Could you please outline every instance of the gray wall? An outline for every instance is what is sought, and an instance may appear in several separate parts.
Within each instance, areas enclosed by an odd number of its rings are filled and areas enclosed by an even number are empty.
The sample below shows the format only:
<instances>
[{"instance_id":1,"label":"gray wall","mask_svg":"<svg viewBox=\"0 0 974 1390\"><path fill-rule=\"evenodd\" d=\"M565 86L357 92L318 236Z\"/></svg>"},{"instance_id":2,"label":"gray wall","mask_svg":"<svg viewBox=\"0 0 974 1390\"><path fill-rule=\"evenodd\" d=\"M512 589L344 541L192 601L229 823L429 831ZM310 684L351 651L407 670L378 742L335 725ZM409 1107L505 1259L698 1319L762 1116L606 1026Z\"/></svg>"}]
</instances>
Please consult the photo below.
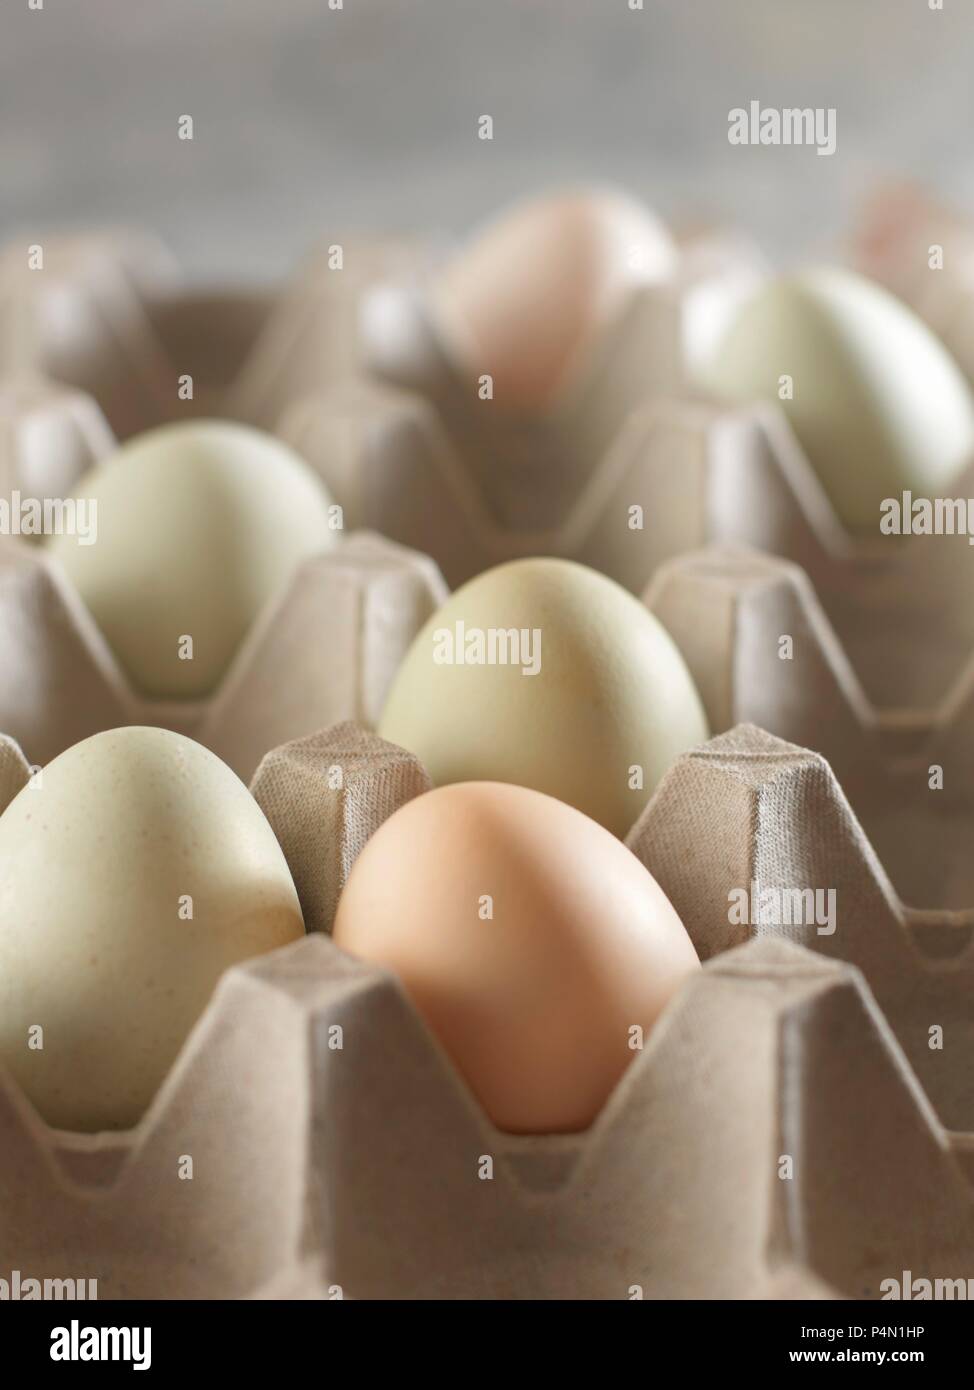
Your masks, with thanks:
<instances>
[{"instance_id":1,"label":"gray wall","mask_svg":"<svg viewBox=\"0 0 974 1390\"><path fill-rule=\"evenodd\" d=\"M28 11L28 0L5 0L0 11L0 236L67 223L142 222L161 233L194 271L207 275L278 274L315 237L366 225L461 232L498 204L536 186L595 176L627 184L664 213L722 213L754 231L781 258L812 253L840 231L876 174L919 175L943 192L974 200L972 121L974 2L945 0L943 12L931 12L927 0L646 0L643 13L629 11L628 0L345 0L342 12L330 12L327 0L45 0L42 12ZM839 150L831 159L809 149L736 149L727 143L727 111L755 99L774 106L836 106ZM492 144L476 139L476 118L486 111L496 120ZM176 140L177 116L194 116L194 142Z\"/></svg>"}]
</instances>

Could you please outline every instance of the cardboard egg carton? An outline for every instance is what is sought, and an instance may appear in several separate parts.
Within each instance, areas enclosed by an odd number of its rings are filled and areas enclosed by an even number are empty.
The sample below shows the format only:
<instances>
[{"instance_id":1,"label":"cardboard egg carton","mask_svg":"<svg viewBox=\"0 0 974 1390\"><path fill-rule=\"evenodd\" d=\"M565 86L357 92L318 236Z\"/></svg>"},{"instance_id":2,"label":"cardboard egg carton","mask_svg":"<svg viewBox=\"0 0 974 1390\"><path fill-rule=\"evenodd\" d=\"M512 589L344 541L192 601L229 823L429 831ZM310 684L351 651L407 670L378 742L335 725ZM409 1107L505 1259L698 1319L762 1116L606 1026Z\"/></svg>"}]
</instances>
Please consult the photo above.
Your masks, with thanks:
<instances>
[{"instance_id":1,"label":"cardboard egg carton","mask_svg":"<svg viewBox=\"0 0 974 1390\"><path fill-rule=\"evenodd\" d=\"M64 387L38 375L23 372L0 378L0 498L10 500L19 491L23 498L69 497L83 473L114 450L117 441L96 399L82 391ZM0 547L9 537L0 534Z\"/></svg>"},{"instance_id":2,"label":"cardboard egg carton","mask_svg":"<svg viewBox=\"0 0 974 1390\"><path fill-rule=\"evenodd\" d=\"M677 643L699 688L711 729L724 730L744 721L826 755L902 896L913 905L934 908L974 909L974 872L969 847L974 839L974 660L970 658L942 699L931 704L878 705L870 691L884 688L880 678L867 685L832 624L806 574L792 562L742 548L713 548L675 559L659 571L643 598ZM901 686L908 681L910 663L922 662L934 633L919 641L906 604L894 659L903 663ZM876 647L885 670L892 657L881 643ZM880 638L884 637L883 614L876 615Z\"/></svg>"},{"instance_id":3,"label":"cardboard egg carton","mask_svg":"<svg viewBox=\"0 0 974 1390\"><path fill-rule=\"evenodd\" d=\"M428 281L414 275L407 283L378 285L363 301L363 330L368 346L369 374L342 380L293 404L279 421L281 435L314 464L356 525L366 525L433 556L452 587L494 564L522 555L553 554L583 560L638 590L661 557L674 553L688 529L697 545L705 539L693 486L706 446L697 414L673 412L665 403L685 394L691 372L739 300L765 275L764 263L751 246L714 234L689 238L670 279L635 290L623 311L595 341L557 407L532 417L507 413L500 401L479 399L477 382L462 377L428 312ZM627 519L634 504L644 507L645 531L629 532Z\"/></svg>"},{"instance_id":4,"label":"cardboard egg carton","mask_svg":"<svg viewBox=\"0 0 974 1390\"><path fill-rule=\"evenodd\" d=\"M532 478L562 520L548 528L508 528L490 517L483 491L468 472L435 407L420 394L361 382L298 405L282 420L281 435L313 463L344 508L348 524L373 526L384 534L432 555L452 584L503 560L547 553L572 558L608 574L639 594L659 568L674 558L709 545L744 545L789 559L806 572L870 700L878 707L933 711L963 676L974 645L974 549L967 535L880 536L863 539L847 533L780 409L766 404L732 410L703 400L652 399L632 412L601 463L577 491L543 444L522 476L511 466L511 489L524 481L526 516L532 512ZM952 497L974 497L974 460L951 488Z\"/></svg>"},{"instance_id":5,"label":"cardboard egg carton","mask_svg":"<svg viewBox=\"0 0 974 1390\"><path fill-rule=\"evenodd\" d=\"M123 229L68 235L25 234L0 250L0 378L39 377L72 387L95 399L118 438L191 414L232 418L271 430L290 400L361 369L366 347L359 325L361 299L370 286L425 260L424 248L403 238L348 236L316 248L283 288L200 287L188 282L164 247L148 235Z\"/></svg>"},{"instance_id":6,"label":"cardboard egg carton","mask_svg":"<svg viewBox=\"0 0 974 1390\"><path fill-rule=\"evenodd\" d=\"M368 285L420 257L420 249L402 241L355 238L320 249L280 292L199 291L185 282L169 255L149 236L120 232L20 240L0 252L0 500L65 498L89 468L109 455L120 438L170 420L211 414L271 428L292 394L360 370L363 346L357 326L360 300ZM262 612L217 692L207 702L148 702L133 690L84 606L36 545L21 537L0 534L0 727L18 740L38 765L93 732L127 723L162 724L206 743L246 779L269 748L343 718L375 719L396 666L419 627L444 596L443 582L429 562L363 532L302 566L289 587ZM186 377L192 378L192 399L179 394Z\"/></svg>"},{"instance_id":7,"label":"cardboard egg carton","mask_svg":"<svg viewBox=\"0 0 974 1390\"><path fill-rule=\"evenodd\" d=\"M376 722L395 672L417 632L447 595L441 577L428 559L361 531L301 563L286 588L269 601L244 640L218 689L207 700L154 701L141 696L133 687L88 610L62 571L39 548L22 541L0 547L0 728L18 741L33 764L44 764L81 739L110 728L134 724L167 727L207 745L247 781L268 749L344 718Z\"/></svg>"},{"instance_id":8,"label":"cardboard egg carton","mask_svg":"<svg viewBox=\"0 0 974 1390\"><path fill-rule=\"evenodd\" d=\"M572 558L607 573L634 592L641 593L662 565L705 546L745 546L783 557L805 570L869 700L878 708L934 712L965 677L974 643L974 549L967 535L880 536L855 538L844 528L781 410L770 404L731 409L703 400L659 398L634 409L598 467L585 478L579 491L542 440L522 472L513 452L509 454L511 488L525 487L524 516L536 511L531 497L546 499L562 519L548 528L504 526L489 514L485 493L468 469L433 403L418 393L360 382L301 403L285 415L280 432L321 474L352 525L367 525L433 556L451 583L510 558L549 554ZM974 459L950 490L953 497L974 497Z\"/></svg>"},{"instance_id":9,"label":"cardboard egg carton","mask_svg":"<svg viewBox=\"0 0 974 1390\"><path fill-rule=\"evenodd\" d=\"M968 600L974 553L966 535L855 540L845 532L781 411L764 405L734 411L685 396L687 371L738 300L765 272L752 250L717 234L688 236L677 273L669 283L644 289L594 351L587 373L560 415L541 421L506 420L459 383L424 313L423 256L404 244L349 241L343 270L333 270L328 247L272 302L250 334L228 298L210 297L201 313L166 257L144 237L88 237L47 243L44 271L26 270L24 244L9 248L0 278L0 433L0 495L60 495L115 442L97 403L128 431L168 418L208 412L274 426L323 476L351 529L369 528L433 557L452 584L504 559L540 554L569 556L606 572L638 594L667 560L709 544L745 544L789 558L806 570L870 701L879 709L932 711L950 697L974 649L974 606ZM178 401L174 382L194 366L195 400ZM953 489L958 497L974 496L974 461ZM81 384L60 388L37 374L38 369ZM131 378L133 370L155 383L151 390ZM26 316L34 332L12 330Z\"/></svg>"},{"instance_id":10,"label":"cardboard egg carton","mask_svg":"<svg viewBox=\"0 0 974 1390\"><path fill-rule=\"evenodd\" d=\"M674 765L628 841L670 894L706 964L671 1004L589 1131L576 1136L509 1137L489 1124L391 975L341 953L327 937L338 894L357 852L388 815L430 785L416 759L350 723L278 749L264 760L251 787L286 851L311 935L227 973L140 1126L128 1134L77 1136L47 1130L8 1079L0 1076L0 1266L34 1278L97 1278L99 1297L816 1298L879 1296L884 1279L974 1276L974 1090L971 1084L971 932L952 919L910 914L896 900L824 759L745 727L711 742ZM840 906L836 933L728 926L726 890L755 878L760 886L838 884ZM29 771L11 743L0 744L0 784L9 795ZM945 1027L943 1052L923 1050L928 1023Z\"/></svg>"},{"instance_id":11,"label":"cardboard egg carton","mask_svg":"<svg viewBox=\"0 0 974 1390\"><path fill-rule=\"evenodd\" d=\"M115 266L43 311L59 353L23 351L31 335L8 334L0 402L0 487L56 494L112 445L99 400L122 435L188 409L274 423L323 475L351 527L369 524L440 559L453 581L514 554L563 553L610 572L637 593L659 571L649 602L678 639L718 730L748 719L829 754L845 793L822 758L750 730L734 730L676 764L629 840L675 903L707 967L678 997L587 1135L524 1140L492 1129L392 978L342 955L326 936L354 856L389 813L430 784L415 759L366 733L411 637L446 593L433 566L398 546L360 535L310 563L250 636L222 690L206 707L148 707L135 700L79 601L30 545L0 541L0 723L38 764L87 734L121 723L165 723L207 743L246 778L269 747L252 788L283 844L312 936L227 974L140 1127L126 1136L67 1136L46 1129L10 1082L0 1078L0 1276L98 1278L100 1296L353 1297L870 1297L899 1274L974 1277L974 1114L969 1007L974 919L935 908L970 904L968 678L974 615L965 587L974 556L964 537L853 544L779 413L673 399L693 296L663 293L603 348L606 366L557 429L480 428L434 358L405 386L365 380L357 359L344 386L311 396L329 313L298 287L282 329L266 335L268 303L194 312L171 281L150 292ZM751 886L837 889L838 929L730 926L727 893ZM424 328L415 287L385 301L405 326L398 341L386 317L383 343L421 367ZM0 808L28 777L19 749L0 740ZM751 271L700 278L708 323ZM688 554L707 544L734 542L781 555ZM173 381L197 359L195 401L177 403ZM945 765L945 793L927 790L927 764ZM783 632L796 639L790 667L777 656ZM74 359L58 333L81 322ZM642 400L642 363L652 365L653 390ZM944 1028L943 1050L929 1048L929 1028ZM15 294L21 323L38 304ZM643 530L628 528L631 506L643 508Z\"/></svg>"}]
</instances>

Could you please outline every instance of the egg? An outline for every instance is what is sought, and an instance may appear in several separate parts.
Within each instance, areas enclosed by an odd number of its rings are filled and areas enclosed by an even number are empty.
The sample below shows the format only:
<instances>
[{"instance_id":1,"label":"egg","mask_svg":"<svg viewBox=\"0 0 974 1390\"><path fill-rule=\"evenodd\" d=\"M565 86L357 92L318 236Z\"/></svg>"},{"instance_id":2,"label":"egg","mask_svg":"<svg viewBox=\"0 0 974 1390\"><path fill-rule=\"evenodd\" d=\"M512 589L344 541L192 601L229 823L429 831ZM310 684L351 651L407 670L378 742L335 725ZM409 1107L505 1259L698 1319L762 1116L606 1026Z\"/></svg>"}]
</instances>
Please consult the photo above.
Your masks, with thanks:
<instances>
[{"instance_id":1,"label":"egg","mask_svg":"<svg viewBox=\"0 0 974 1390\"><path fill-rule=\"evenodd\" d=\"M703 384L721 399L740 404L761 400L779 403L841 520L851 531L878 531L881 501L909 490L928 497L951 485L974 452L974 397L960 369L937 338L915 314L885 290L850 271L817 267L769 282L739 310L702 375Z\"/></svg>"},{"instance_id":2,"label":"egg","mask_svg":"<svg viewBox=\"0 0 974 1390\"><path fill-rule=\"evenodd\" d=\"M455 592L415 638L390 689L377 730L382 737L411 751L422 761L435 785L482 780L519 784L568 802L621 837L627 833L673 759L709 736L701 701L679 650L657 619L621 586L579 563L539 558L509 562L482 574Z\"/></svg>"},{"instance_id":3,"label":"egg","mask_svg":"<svg viewBox=\"0 0 974 1390\"><path fill-rule=\"evenodd\" d=\"M443 343L461 373L476 382L483 373L493 377L493 400L506 411L530 413L547 411L571 384L596 340L619 313L636 287L660 280L676 266L676 250L668 231L645 207L630 198L612 191L579 189L524 202L492 224L445 268L430 291L430 317Z\"/></svg>"},{"instance_id":4,"label":"egg","mask_svg":"<svg viewBox=\"0 0 974 1390\"><path fill-rule=\"evenodd\" d=\"M262 608L283 589L301 561L332 546L336 535L329 497L322 484L300 457L273 437L251 428L218 421L196 421L160 427L134 438L80 480L75 493L96 505L97 539L87 546L68 534L48 538L47 550L81 596L137 693L156 700L201 699L215 691Z\"/></svg>"},{"instance_id":5,"label":"egg","mask_svg":"<svg viewBox=\"0 0 974 1390\"><path fill-rule=\"evenodd\" d=\"M680 919L657 883L629 850L595 822L553 798L519 787L493 783L464 783L428 792L405 805L382 825L356 860L339 902L333 938L346 952L392 970L496 1127L509 1132L535 1133L576 1132L590 1126L673 994L700 963Z\"/></svg>"},{"instance_id":6,"label":"egg","mask_svg":"<svg viewBox=\"0 0 974 1390\"><path fill-rule=\"evenodd\" d=\"M99 734L69 749L45 768L37 785L24 787L0 816L0 1060L44 1119L55 1128L83 1131L116 1130L132 1127L146 1109L227 966L294 941L305 932L297 894L281 848L256 802L236 776L212 753L185 737L160 729L130 727Z\"/></svg>"}]
</instances>

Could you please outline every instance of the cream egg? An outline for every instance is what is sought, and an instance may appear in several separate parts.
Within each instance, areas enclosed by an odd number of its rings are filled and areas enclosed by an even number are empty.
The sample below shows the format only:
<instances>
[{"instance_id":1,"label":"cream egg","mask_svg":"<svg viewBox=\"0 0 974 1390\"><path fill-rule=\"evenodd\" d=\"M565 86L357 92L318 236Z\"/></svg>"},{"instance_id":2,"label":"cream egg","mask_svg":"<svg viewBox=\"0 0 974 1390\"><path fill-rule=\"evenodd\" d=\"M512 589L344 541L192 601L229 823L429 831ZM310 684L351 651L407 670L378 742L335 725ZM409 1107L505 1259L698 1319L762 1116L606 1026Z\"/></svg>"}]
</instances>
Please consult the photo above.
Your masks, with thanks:
<instances>
[{"instance_id":1,"label":"cream egg","mask_svg":"<svg viewBox=\"0 0 974 1390\"><path fill-rule=\"evenodd\" d=\"M423 762L435 785L482 780L521 784L571 804L621 837L628 832L665 771L680 753L710 737L701 701L680 653L662 625L643 605L613 581L575 562L542 558L509 562L482 574L455 592L417 635L390 689L377 732L414 753Z\"/></svg>"},{"instance_id":2,"label":"cream egg","mask_svg":"<svg viewBox=\"0 0 974 1390\"><path fill-rule=\"evenodd\" d=\"M304 931L301 909L287 863L272 830L249 791L214 754L185 737L160 729L129 727L98 734L69 749L46 767L36 784L24 787L0 816L0 1060L44 1119L56 1128L83 1131L125 1129L135 1124L146 1109L226 967L299 938Z\"/></svg>"},{"instance_id":3,"label":"cream egg","mask_svg":"<svg viewBox=\"0 0 974 1390\"><path fill-rule=\"evenodd\" d=\"M912 311L882 288L849 271L821 267L771 281L739 310L702 375L702 384L722 399L742 404L762 400L779 403L841 520L852 530L879 532L881 502L908 489L929 497L950 486L974 453L974 397L964 376L944 346Z\"/></svg>"},{"instance_id":4,"label":"cream egg","mask_svg":"<svg viewBox=\"0 0 974 1390\"><path fill-rule=\"evenodd\" d=\"M663 279L676 265L676 249L668 232L652 213L630 197L609 191L579 189L524 202L493 223L446 267L430 291L431 318L449 353L464 375L476 380L485 373L493 377L493 399L501 409L527 413L546 411L572 382L594 344L637 287Z\"/></svg>"},{"instance_id":5,"label":"cream egg","mask_svg":"<svg viewBox=\"0 0 974 1390\"><path fill-rule=\"evenodd\" d=\"M205 698L214 691L261 610L286 584L301 561L334 545L336 516L323 485L299 456L274 438L250 427L217 421L196 421L161 427L134 438L80 480L75 494L97 508L95 543L81 545L73 535L50 536L46 547L81 596L138 694L157 700Z\"/></svg>"},{"instance_id":6,"label":"cream egg","mask_svg":"<svg viewBox=\"0 0 974 1390\"><path fill-rule=\"evenodd\" d=\"M579 1131L590 1125L678 987L700 967L693 945L663 890L631 852L595 822L557 800L523 788L493 783L465 783L428 792L402 807L380 827L356 861L339 902L333 938L345 951L392 970L494 1124L506 1132L543 1133Z\"/></svg>"}]
</instances>

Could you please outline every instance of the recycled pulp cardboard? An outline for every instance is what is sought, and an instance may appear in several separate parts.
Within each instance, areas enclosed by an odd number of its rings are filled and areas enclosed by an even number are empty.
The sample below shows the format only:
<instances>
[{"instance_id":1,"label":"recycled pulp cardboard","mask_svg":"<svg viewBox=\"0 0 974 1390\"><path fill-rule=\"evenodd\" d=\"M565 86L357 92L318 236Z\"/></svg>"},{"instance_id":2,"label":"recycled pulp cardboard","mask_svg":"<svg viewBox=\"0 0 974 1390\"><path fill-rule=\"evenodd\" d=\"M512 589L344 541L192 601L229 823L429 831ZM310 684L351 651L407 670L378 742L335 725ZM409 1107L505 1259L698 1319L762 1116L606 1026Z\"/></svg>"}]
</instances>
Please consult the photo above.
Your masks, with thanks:
<instances>
[{"instance_id":1,"label":"recycled pulp cardboard","mask_svg":"<svg viewBox=\"0 0 974 1390\"><path fill-rule=\"evenodd\" d=\"M417 631L445 597L443 582L431 562L377 537L359 532L301 565L285 591L272 600L249 633L218 690L207 701L151 702L137 695L66 576L37 549L25 543L0 548L0 727L17 740L33 763L44 764L71 745L99 731L129 724L159 725L187 735L208 746L247 780L264 754L279 743L347 717L376 721L395 671Z\"/></svg>"},{"instance_id":2,"label":"recycled pulp cardboard","mask_svg":"<svg viewBox=\"0 0 974 1390\"><path fill-rule=\"evenodd\" d=\"M97 1277L99 1296L406 1297L878 1297L909 1271L927 1278L969 1278L974 1256L974 1094L969 1082L972 933L945 916L911 914L898 903L824 759L742 727L677 762L629 838L672 898L707 964L671 1005L590 1130L585 1135L514 1139L492 1129L390 975L342 954L325 935L337 892L357 849L385 817L428 784L410 755L348 724L271 753L252 785L293 867L311 933L305 940L228 972L139 1129L127 1135L80 1137L48 1131L7 1081L0 1085L1 1264L40 1277ZM838 884L840 909L835 934L728 926L727 889L755 879L761 886ZM0 748L7 786L18 755L9 744ZM930 1051L926 1029L943 1026L944 1049Z\"/></svg>"},{"instance_id":3,"label":"recycled pulp cardboard","mask_svg":"<svg viewBox=\"0 0 974 1390\"><path fill-rule=\"evenodd\" d=\"M360 369L365 345L358 327L360 301L367 287L424 259L422 248L403 239L348 236L316 249L282 290L194 286L185 279L170 254L152 237L122 229L12 241L0 254L0 377L41 376L91 395L119 438L188 414L224 416L271 428L294 393L302 394Z\"/></svg>"},{"instance_id":4,"label":"recycled pulp cardboard","mask_svg":"<svg viewBox=\"0 0 974 1390\"><path fill-rule=\"evenodd\" d=\"M593 344L578 377L551 412L539 416L514 415L460 376L427 313L426 284L415 276L408 284L377 287L363 300L363 322L371 371L295 401L280 420L280 434L317 467L354 520L432 555L452 587L492 564L527 554L560 554L594 565L634 588L642 587L660 557L676 552L688 528L696 545L703 542L693 482L702 445L696 416L676 419L656 406L685 393L695 363L738 301L763 275L763 264L751 247L711 235L689 242L671 279L635 292L622 313ZM629 528L632 507L643 507L645 532Z\"/></svg>"}]
</instances>

